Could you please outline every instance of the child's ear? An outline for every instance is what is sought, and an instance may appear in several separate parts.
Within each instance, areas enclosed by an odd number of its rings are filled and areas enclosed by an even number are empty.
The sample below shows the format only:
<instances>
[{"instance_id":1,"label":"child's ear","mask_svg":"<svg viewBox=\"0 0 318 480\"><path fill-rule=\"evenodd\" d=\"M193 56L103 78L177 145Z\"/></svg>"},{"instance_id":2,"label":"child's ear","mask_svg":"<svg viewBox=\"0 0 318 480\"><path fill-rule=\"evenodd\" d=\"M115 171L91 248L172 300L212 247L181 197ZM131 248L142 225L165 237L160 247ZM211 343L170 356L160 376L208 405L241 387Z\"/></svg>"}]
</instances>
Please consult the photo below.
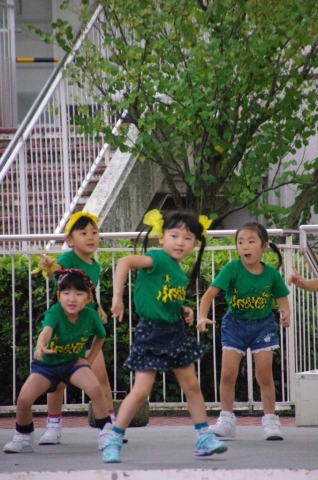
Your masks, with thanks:
<instances>
[{"instance_id":1,"label":"child's ear","mask_svg":"<svg viewBox=\"0 0 318 480\"><path fill-rule=\"evenodd\" d=\"M57 297L58 302L60 299L60 293L58 290L56 293Z\"/></svg>"},{"instance_id":2,"label":"child's ear","mask_svg":"<svg viewBox=\"0 0 318 480\"><path fill-rule=\"evenodd\" d=\"M88 293L87 304L91 303L93 300L93 295L90 291L89 295Z\"/></svg>"},{"instance_id":3,"label":"child's ear","mask_svg":"<svg viewBox=\"0 0 318 480\"><path fill-rule=\"evenodd\" d=\"M269 242L265 242L262 247L262 251L265 252L269 247Z\"/></svg>"},{"instance_id":4,"label":"child's ear","mask_svg":"<svg viewBox=\"0 0 318 480\"><path fill-rule=\"evenodd\" d=\"M163 236L160 236L158 240L159 240L159 244L162 245L163 245Z\"/></svg>"},{"instance_id":5,"label":"child's ear","mask_svg":"<svg viewBox=\"0 0 318 480\"><path fill-rule=\"evenodd\" d=\"M73 247L73 243L71 235L69 235L65 237L65 242L67 243L68 247L72 248Z\"/></svg>"}]
</instances>

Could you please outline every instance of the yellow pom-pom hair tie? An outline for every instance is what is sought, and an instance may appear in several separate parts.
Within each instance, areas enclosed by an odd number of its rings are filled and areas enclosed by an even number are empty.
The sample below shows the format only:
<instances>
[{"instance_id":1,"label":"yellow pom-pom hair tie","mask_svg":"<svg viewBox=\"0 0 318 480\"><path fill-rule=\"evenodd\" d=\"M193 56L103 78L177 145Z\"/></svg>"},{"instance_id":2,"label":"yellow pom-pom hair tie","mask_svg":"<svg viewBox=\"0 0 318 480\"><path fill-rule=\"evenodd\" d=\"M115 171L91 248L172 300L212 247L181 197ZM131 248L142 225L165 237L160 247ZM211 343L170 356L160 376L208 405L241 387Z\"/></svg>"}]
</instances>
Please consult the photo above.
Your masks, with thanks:
<instances>
[{"instance_id":1,"label":"yellow pom-pom hair tie","mask_svg":"<svg viewBox=\"0 0 318 480\"><path fill-rule=\"evenodd\" d=\"M153 229L149 232L149 237L158 237L162 236L163 232L163 224L164 222L162 214L157 209L153 209L145 214L143 219L143 223L149 226Z\"/></svg>"},{"instance_id":2,"label":"yellow pom-pom hair tie","mask_svg":"<svg viewBox=\"0 0 318 480\"><path fill-rule=\"evenodd\" d=\"M205 215L200 215L199 218L199 223L202 225L203 229L202 235L205 236L208 229L212 223L212 220L210 219Z\"/></svg>"},{"instance_id":3,"label":"yellow pom-pom hair tie","mask_svg":"<svg viewBox=\"0 0 318 480\"><path fill-rule=\"evenodd\" d=\"M83 217L87 217L90 219L97 225L99 219L100 218L95 215L88 212L84 212L80 211L75 213L71 215L69 220L65 227L64 231L66 235L69 235L73 227L78 220Z\"/></svg>"}]
</instances>

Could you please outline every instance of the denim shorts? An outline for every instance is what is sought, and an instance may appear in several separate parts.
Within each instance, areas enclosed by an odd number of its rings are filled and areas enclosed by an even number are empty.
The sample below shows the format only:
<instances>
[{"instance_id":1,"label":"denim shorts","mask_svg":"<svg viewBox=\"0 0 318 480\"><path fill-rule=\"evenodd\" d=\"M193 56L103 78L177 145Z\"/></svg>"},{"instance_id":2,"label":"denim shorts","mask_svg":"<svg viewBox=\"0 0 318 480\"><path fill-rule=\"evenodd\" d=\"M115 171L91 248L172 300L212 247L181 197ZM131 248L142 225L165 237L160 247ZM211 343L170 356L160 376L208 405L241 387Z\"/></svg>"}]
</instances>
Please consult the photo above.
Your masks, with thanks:
<instances>
[{"instance_id":1,"label":"denim shorts","mask_svg":"<svg viewBox=\"0 0 318 480\"><path fill-rule=\"evenodd\" d=\"M56 365L50 365L34 360L31 363L31 373L37 373L43 376L51 382L51 386L47 392L54 392L61 381L69 385L70 383L69 381L72 375L79 369L83 367L91 368L89 364L82 364L74 365L77 363L77 359L62 364Z\"/></svg>"},{"instance_id":2,"label":"denim shorts","mask_svg":"<svg viewBox=\"0 0 318 480\"><path fill-rule=\"evenodd\" d=\"M257 353L261 351L275 349L279 347L278 325L275 321L273 313L266 318L254 321L250 321L239 319L230 312L227 312L222 320L221 333L221 341L223 349L233 349L245 355L247 348L250 348L252 353Z\"/></svg>"}]
</instances>

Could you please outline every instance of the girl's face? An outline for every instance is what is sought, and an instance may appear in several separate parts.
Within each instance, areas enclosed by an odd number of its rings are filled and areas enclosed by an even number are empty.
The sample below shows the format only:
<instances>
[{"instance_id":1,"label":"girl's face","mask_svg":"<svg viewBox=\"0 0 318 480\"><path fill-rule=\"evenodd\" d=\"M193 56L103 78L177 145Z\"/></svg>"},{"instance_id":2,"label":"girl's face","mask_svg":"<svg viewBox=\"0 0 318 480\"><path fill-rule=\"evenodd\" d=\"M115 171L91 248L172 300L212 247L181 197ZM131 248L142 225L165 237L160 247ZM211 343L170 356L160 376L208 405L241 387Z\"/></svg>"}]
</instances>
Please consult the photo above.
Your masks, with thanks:
<instances>
[{"instance_id":1,"label":"girl's face","mask_svg":"<svg viewBox=\"0 0 318 480\"><path fill-rule=\"evenodd\" d=\"M165 251L174 259L179 262L195 248L197 243L196 237L193 233L186 229L184 225L183 225L170 229L166 229L163 234L159 241Z\"/></svg>"},{"instance_id":2,"label":"girl's face","mask_svg":"<svg viewBox=\"0 0 318 480\"><path fill-rule=\"evenodd\" d=\"M240 231L237 238L236 245L238 253L244 265L248 266L252 266L259 263L261 259L263 254L268 247L268 243L267 242L262 245L262 242L257 232L249 229L245 229Z\"/></svg>"},{"instance_id":3,"label":"girl's face","mask_svg":"<svg viewBox=\"0 0 318 480\"><path fill-rule=\"evenodd\" d=\"M66 239L68 246L72 248L77 255L84 260L90 259L92 253L95 252L98 247L99 243L99 229L90 223L88 223L86 227L82 229L78 230L74 230Z\"/></svg>"},{"instance_id":4,"label":"girl's face","mask_svg":"<svg viewBox=\"0 0 318 480\"><path fill-rule=\"evenodd\" d=\"M91 300L91 295L85 291L81 291L74 288L75 287L71 287L61 291L57 291L57 297L60 302L63 309L65 313L70 320L77 320L79 313Z\"/></svg>"}]
</instances>

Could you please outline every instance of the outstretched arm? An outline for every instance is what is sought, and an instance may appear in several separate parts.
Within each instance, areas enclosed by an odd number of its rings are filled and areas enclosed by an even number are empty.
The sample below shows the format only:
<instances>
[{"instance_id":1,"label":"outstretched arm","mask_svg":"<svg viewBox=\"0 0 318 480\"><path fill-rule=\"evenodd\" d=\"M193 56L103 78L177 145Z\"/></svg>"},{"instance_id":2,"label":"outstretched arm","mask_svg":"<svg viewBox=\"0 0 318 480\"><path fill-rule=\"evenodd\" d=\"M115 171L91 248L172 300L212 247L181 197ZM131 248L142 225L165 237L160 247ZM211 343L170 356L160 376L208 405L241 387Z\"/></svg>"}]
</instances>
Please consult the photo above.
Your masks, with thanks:
<instances>
[{"instance_id":1,"label":"outstretched arm","mask_svg":"<svg viewBox=\"0 0 318 480\"><path fill-rule=\"evenodd\" d=\"M118 261L115 273L112 304L111 311L114 317L118 318L120 322L122 321L124 312L123 293L129 270L132 268L140 269L139 268L151 269L152 265L152 260L150 256L144 255L133 255L120 258Z\"/></svg>"},{"instance_id":2,"label":"outstretched arm","mask_svg":"<svg viewBox=\"0 0 318 480\"><path fill-rule=\"evenodd\" d=\"M304 279L294 267L292 267L293 271L293 273L288 279L288 285L294 284L298 287L303 289L307 291L314 292L318 291L318 278L306 279Z\"/></svg>"},{"instance_id":3,"label":"outstretched arm","mask_svg":"<svg viewBox=\"0 0 318 480\"><path fill-rule=\"evenodd\" d=\"M212 300L217 296L220 290L219 288L212 286L210 286L203 296L201 300L199 314L199 320L196 327L198 331L203 332L207 331L207 324L214 324L216 320L209 320L207 317L209 311L211 307Z\"/></svg>"},{"instance_id":4,"label":"outstretched arm","mask_svg":"<svg viewBox=\"0 0 318 480\"><path fill-rule=\"evenodd\" d=\"M43 328L43 329L39 335L37 342L36 347L34 354L34 356L35 360L42 361L42 355L45 354L53 354L57 353L53 350L47 349L45 347L49 340L50 340L53 330L51 327L47 326Z\"/></svg>"}]
</instances>

